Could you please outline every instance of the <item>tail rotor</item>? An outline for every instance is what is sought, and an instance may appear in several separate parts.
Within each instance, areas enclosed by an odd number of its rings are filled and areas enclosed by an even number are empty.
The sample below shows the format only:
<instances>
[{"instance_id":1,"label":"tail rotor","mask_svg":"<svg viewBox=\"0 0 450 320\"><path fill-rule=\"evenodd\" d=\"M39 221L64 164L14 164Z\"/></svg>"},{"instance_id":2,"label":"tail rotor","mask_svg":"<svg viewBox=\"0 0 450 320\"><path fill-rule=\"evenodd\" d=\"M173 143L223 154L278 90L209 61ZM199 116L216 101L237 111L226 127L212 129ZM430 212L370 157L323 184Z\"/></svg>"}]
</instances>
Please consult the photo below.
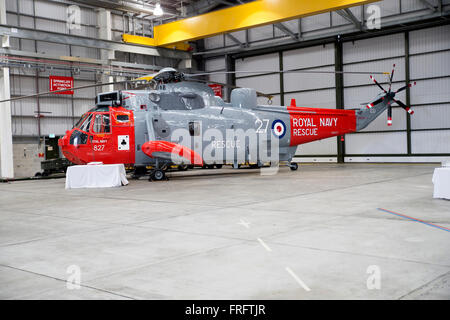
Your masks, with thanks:
<instances>
[{"instance_id":1,"label":"tail rotor","mask_svg":"<svg viewBox=\"0 0 450 320\"><path fill-rule=\"evenodd\" d=\"M385 99L389 99L387 105L387 125L392 127L392 102L394 102L406 111L411 115L415 112L411 108L400 101L395 99L395 95L417 84L416 82L410 83L404 86L393 92L392 91L392 84L393 78L395 71L395 63L391 73L389 76L389 88L387 92L377 81L371 74L370 78L385 94L384 96L371 103L367 104L366 107L370 109Z\"/></svg>"}]
</instances>

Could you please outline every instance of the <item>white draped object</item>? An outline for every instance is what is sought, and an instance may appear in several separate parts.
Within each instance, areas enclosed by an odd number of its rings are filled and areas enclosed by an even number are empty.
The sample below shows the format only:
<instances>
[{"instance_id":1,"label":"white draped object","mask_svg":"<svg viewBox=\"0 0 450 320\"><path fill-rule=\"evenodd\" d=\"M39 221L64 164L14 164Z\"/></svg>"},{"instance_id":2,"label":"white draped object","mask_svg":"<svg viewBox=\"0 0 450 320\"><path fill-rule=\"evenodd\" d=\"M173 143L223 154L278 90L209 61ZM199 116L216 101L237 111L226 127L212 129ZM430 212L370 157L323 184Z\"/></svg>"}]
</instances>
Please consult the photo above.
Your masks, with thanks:
<instances>
[{"instance_id":1,"label":"white draped object","mask_svg":"<svg viewBox=\"0 0 450 320\"><path fill-rule=\"evenodd\" d=\"M432 181L434 185L434 192L433 197L435 198L439 198L450 199L450 167L444 167L442 168L435 168L433 176Z\"/></svg>"},{"instance_id":2,"label":"white draped object","mask_svg":"<svg viewBox=\"0 0 450 320\"><path fill-rule=\"evenodd\" d=\"M93 165L80 165L68 167L66 175L66 182L65 189L76 188L96 188L117 187L128 184L128 180L126 178L126 172L123 164L118 164L102 165L97 164Z\"/></svg>"}]
</instances>

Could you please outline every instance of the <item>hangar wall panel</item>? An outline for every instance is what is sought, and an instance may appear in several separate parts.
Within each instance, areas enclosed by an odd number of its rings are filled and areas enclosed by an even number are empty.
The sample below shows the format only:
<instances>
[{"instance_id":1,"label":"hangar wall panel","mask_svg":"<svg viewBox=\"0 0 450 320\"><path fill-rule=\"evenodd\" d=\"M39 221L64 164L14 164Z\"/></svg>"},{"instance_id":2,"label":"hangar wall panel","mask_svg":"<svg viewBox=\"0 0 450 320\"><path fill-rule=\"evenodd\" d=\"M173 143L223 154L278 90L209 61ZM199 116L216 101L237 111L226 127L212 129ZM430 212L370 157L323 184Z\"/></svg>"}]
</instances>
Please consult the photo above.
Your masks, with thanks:
<instances>
[{"instance_id":1,"label":"hangar wall panel","mask_svg":"<svg viewBox=\"0 0 450 320\"><path fill-rule=\"evenodd\" d=\"M404 56L405 52L405 46L404 35L400 33L392 35L367 39L351 42L345 42L343 45L343 50L344 52L343 59L344 65L353 62L358 62L376 59L391 58L391 57Z\"/></svg>"},{"instance_id":2,"label":"hangar wall panel","mask_svg":"<svg viewBox=\"0 0 450 320\"><path fill-rule=\"evenodd\" d=\"M415 80L419 79L435 77L448 76L450 73L450 63L448 63L450 60L450 51L439 51L441 52L429 53L413 56L410 59L410 65L411 79Z\"/></svg>"},{"instance_id":3,"label":"hangar wall panel","mask_svg":"<svg viewBox=\"0 0 450 320\"><path fill-rule=\"evenodd\" d=\"M450 128L450 103L446 104L440 104L414 107L414 116L411 117L411 125L412 129L429 129L446 128Z\"/></svg>"},{"instance_id":4,"label":"hangar wall panel","mask_svg":"<svg viewBox=\"0 0 450 320\"><path fill-rule=\"evenodd\" d=\"M333 138L329 138L300 145L297 149L296 155L308 156L321 155L333 155L337 154L337 147L336 138L331 137Z\"/></svg>"},{"instance_id":5,"label":"hangar wall panel","mask_svg":"<svg viewBox=\"0 0 450 320\"><path fill-rule=\"evenodd\" d=\"M410 54L438 51L439 50L445 50L450 49L450 43L448 35L450 34L450 25L445 25L445 26L423 29L410 32Z\"/></svg>"},{"instance_id":6,"label":"hangar wall panel","mask_svg":"<svg viewBox=\"0 0 450 320\"><path fill-rule=\"evenodd\" d=\"M268 26L263 26L250 29L249 30L249 35L250 41L257 41L272 38L274 33L274 27L271 25L266 25Z\"/></svg>"},{"instance_id":7,"label":"hangar wall panel","mask_svg":"<svg viewBox=\"0 0 450 320\"><path fill-rule=\"evenodd\" d=\"M284 70L288 70L297 69L318 67L326 65L334 65L334 44L328 44L324 46L315 46L307 48L285 51L283 53L283 64Z\"/></svg>"},{"instance_id":8,"label":"hangar wall panel","mask_svg":"<svg viewBox=\"0 0 450 320\"><path fill-rule=\"evenodd\" d=\"M285 92L299 91L310 90L317 90L327 88L335 88L335 80L333 74L309 73L284 73L284 88ZM329 67L313 68L307 70L310 71L334 71L334 66Z\"/></svg>"},{"instance_id":9,"label":"hangar wall panel","mask_svg":"<svg viewBox=\"0 0 450 320\"><path fill-rule=\"evenodd\" d=\"M413 105L418 104L426 104L435 103L450 102L450 76L445 78L431 79L417 81L417 85L411 89L411 102Z\"/></svg>"},{"instance_id":10,"label":"hangar wall panel","mask_svg":"<svg viewBox=\"0 0 450 320\"><path fill-rule=\"evenodd\" d=\"M303 92L285 94L285 104L289 104L292 99L296 99L297 106L306 107L328 108L332 109L336 108L336 97L334 89L325 89L323 90L319 90Z\"/></svg>"},{"instance_id":11,"label":"hangar wall panel","mask_svg":"<svg viewBox=\"0 0 450 320\"><path fill-rule=\"evenodd\" d=\"M271 94L275 94L280 93L279 74L273 74L269 75L265 75L245 78L236 78L236 85L240 87L253 88L264 93Z\"/></svg>"},{"instance_id":12,"label":"hangar wall panel","mask_svg":"<svg viewBox=\"0 0 450 320\"><path fill-rule=\"evenodd\" d=\"M205 47L208 51L209 50L222 47L224 46L224 37L223 35L219 35L217 36L216 36L208 38L205 39Z\"/></svg>"},{"instance_id":13,"label":"hangar wall panel","mask_svg":"<svg viewBox=\"0 0 450 320\"><path fill-rule=\"evenodd\" d=\"M418 131L412 132L412 150L414 154L429 154L450 153L450 130L435 130L431 131Z\"/></svg>"},{"instance_id":14,"label":"hangar wall panel","mask_svg":"<svg viewBox=\"0 0 450 320\"><path fill-rule=\"evenodd\" d=\"M343 43L343 53L344 71L390 72L394 64L396 64L393 88L398 88L404 85L406 77L405 58L405 38L404 33ZM387 113L381 115L366 128L361 131L371 133L358 133L346 135L345 144L345 153L352 155L377 154L407 154L406 114L402 108L393 107L393 123L391 127L387 126ZM359 109L366 103L374 100L382 91L369 79L369 75L344 74L344 105L346 109ZM374 75L380 84L387 89L389 79L384 75ZM395 7L384 6L386 12L391 10L396 11ZM402 130L399 132L391 132L394 130Z\"/></svg>"},{"instance_id":15,"label":"hangar wall panel","mask_svg":"<svg viewBox=\"0 0 450 320\"><path fill-rule=\"evenodd\" d=\"M346 155L372 154L407 154L407 139L406 132L380 132L378 133L371 133L347 134L345 141Z\"/></svg>"},{"instance_id":16,"label":"hangar wall panel","mask_svg":"<svg viewBox=\"0 0 450 320\"><path fill-rule=\"evenodd\" d=\"M275 54L262 55L254 57L239 59L235 60L235 67L236 71L279 71L279 57L278 53L273 53ZM243 76L243 74L237 74L237 77Z\"/></svg>"}]
</instances>

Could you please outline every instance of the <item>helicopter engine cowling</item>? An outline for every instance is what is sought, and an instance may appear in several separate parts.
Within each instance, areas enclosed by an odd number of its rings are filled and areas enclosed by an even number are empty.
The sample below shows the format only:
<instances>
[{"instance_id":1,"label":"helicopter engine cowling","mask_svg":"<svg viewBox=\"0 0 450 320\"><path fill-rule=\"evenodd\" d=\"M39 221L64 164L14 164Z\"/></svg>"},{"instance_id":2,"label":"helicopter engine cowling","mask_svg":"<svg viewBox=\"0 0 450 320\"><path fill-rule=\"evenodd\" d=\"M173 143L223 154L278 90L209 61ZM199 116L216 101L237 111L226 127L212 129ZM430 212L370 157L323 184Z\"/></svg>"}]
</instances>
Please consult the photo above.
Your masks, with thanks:
<instances>
[{"instance_id":1,"label":"helicopter engine cowling","mask_svg":"<svg viewBox=\"0 0 450 320\"><path fill-rule=\"evenodd\" d=\"M238 88L231 91L231 103L233 107L240 108L246 108L250 109L258 107L257 106L257 94L255 89L247 88Z\"/></svg>"}]
</instances>

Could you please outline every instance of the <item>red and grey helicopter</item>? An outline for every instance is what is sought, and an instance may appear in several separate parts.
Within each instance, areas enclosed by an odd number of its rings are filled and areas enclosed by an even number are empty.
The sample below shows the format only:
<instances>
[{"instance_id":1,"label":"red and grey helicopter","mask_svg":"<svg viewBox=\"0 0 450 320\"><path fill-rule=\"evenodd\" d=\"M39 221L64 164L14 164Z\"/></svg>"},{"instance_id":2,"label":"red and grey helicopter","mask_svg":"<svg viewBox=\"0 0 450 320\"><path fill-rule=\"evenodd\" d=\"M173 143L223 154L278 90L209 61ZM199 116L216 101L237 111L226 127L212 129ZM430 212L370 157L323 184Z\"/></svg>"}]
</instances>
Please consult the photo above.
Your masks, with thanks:
<instances>
[{"instance_id":1,"label":"red and grey helicopter","mask_svg":"<svg viewBox=\"0 0 450 320\"><path fill-rule=\"evenodd\" d=\"M408 84L395 91L391 91L394 70L389 74L389 90L385 90L371 75L372 80L382 91L375 99L359 109L350 110L298 107L294 99L289 106L258 105L257 96L271 97L250 88L233 88L229 104L216 96L211 88L203 82L189 79L206 74L184 74L172 68L165 68L157 73L139 78L132 81L141 85L145 82L145 88L136 90L121 90L99 94L96 98L95 107L83 115L76 125L59 140L59 145L65 157L75 164L87 164L91 162L101 162L105 164L121 163L135 167L135 174L145 174L146 168L151 167L150 180L165 180L165 170L172 165L185 166L215 166L219 168L224 164L231 164L237 169L242 163L260 167L269 162L273 164L287 163L293 171L299 166L292 160L298 145L318 140L362 130L387 109L388 126L392 124L392 104L396 103L412 115L412 110L400 101L396 100L395 95L413 84ZM300 72L290 70L281 72ZM73 88L80 89L88 86Z\"/></svg>"}]
</instances>

